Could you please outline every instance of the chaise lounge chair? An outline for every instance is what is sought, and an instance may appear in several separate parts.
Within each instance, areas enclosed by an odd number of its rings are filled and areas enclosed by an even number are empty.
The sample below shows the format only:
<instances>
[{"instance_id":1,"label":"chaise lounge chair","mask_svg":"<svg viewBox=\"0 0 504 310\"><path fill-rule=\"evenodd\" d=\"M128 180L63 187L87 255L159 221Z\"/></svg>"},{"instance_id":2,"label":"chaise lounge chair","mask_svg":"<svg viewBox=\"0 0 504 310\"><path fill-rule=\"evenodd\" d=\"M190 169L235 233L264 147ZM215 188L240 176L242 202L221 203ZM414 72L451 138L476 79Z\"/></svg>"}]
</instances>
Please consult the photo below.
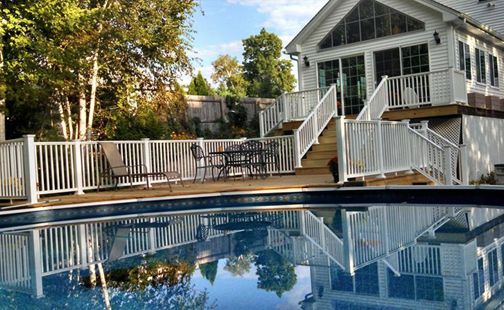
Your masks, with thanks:
<instances>
[{"instance_id":1,"label":"chaise lounge chair","mask_svg":"<svg viewBox=\"0 0 504 310\"><path fill-rule=\"evenodd\" d=\"M115 190L118 187L119 179L123 177L128 178L131 188L133 185L133 178L139 177L140 178L145 178L147 188L151 187L149 177L158 176L166 177L169 187L171 193L172 189L170 182L171 179L179 179L183 187L184 185L180 173L175 171L159 172L148 172L132 173L130 168L136 167L140 167L141 171L145 171L147 167L143 164L137 165L126 165L122 159L121 155L115 144L111 142L99 142L105 157L110 166L108 171L100 176L98 182L98 192L100 189L101 181L102 177L110 176L114 180Z\"/></svg>"}]
</instances>

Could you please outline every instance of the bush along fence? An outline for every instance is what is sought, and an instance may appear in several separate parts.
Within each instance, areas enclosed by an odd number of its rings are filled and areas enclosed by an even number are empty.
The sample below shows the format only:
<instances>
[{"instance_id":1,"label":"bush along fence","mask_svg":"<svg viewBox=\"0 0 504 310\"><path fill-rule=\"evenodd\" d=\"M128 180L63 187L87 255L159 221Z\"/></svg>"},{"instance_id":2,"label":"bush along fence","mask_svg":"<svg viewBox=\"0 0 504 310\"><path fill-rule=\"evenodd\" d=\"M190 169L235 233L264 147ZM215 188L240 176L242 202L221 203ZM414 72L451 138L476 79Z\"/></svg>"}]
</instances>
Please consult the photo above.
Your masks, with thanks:
<instances>
[{"instance_id":1,"label":"bush along fence","mask_svg":"<svg viewBox=\"0 0 504 310\"><path fill-rule=\"evenodd\" d=\"M36 203L40 195L67 193L83 194L85 190L97 189L101 177L101 187L109 187L113 185L111 179L102 177L109 167L98 141L44 142L36 142L33 135L27 135L20 139L0 142L0 199L26 199L30 203ZM248 139L207 140L200 138L193 140L169 140L157 141L146 139L138 141L113 141L117 146L125 164L132 167L131 173L178 171L186 181L194 178L196 164L189 147L194 143L200 144L205 153L222 150L231 145L242 143ZM289 174L294 172L295 164L294 144L293 135L267 138L251 139L266 143L273 140L279 143L279 170L272 164L267 166L267 173L274 174ZM159 177L151 177L151 183L166 183L166 179ZM129 186L128 180L122 178L117 186ZM146 183L141 179L136 179L132 184L137 185Z\"/></svg>"}]
</instances>

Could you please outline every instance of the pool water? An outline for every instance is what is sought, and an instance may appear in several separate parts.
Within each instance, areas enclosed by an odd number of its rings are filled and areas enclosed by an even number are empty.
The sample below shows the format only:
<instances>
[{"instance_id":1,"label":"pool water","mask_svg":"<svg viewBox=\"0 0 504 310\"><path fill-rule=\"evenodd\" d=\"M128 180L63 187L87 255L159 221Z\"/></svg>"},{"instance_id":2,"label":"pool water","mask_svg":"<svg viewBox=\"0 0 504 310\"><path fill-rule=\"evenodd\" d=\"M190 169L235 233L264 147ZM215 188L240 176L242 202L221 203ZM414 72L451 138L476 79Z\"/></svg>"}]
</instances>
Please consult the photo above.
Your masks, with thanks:
<instances>
[{"instance_id":1,"label":"pool water","mask_svg":"<svg viewBox=\"0 0 504 310\"><path fill-rule=\"evenodd\" d=\"M224 212L200 212L115 215L106 219L79 218L71 223L54 222L21 227L4 225L0 233L0 309L297 309L471 309L479 307L495 308L501 304L504 278L504 209L394 204L382 205L318 206L302 209L283 207L283 211L250 209Z\"/></svg>"}]
</instances>

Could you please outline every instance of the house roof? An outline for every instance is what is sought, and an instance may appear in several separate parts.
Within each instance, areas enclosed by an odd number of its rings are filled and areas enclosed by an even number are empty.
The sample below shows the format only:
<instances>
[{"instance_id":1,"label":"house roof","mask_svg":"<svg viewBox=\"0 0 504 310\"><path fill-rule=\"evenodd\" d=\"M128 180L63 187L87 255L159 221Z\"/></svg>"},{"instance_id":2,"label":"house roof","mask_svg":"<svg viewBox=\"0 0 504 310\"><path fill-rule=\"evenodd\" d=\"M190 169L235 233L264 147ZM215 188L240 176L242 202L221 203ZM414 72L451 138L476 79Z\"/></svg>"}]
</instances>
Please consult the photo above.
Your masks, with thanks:
<instances>
[{"instance_id":1,"label":"house roof","mask_svg":"<svg viewBox=\"0 0 504 310\"><path fill-rule=\"evenodd\" d=\"M454 1L444 0L413 0L422 4L443 14L443 19L448 22L451 21L456 21L466 23L482 31L500 41L504 43L504 35L501 34L488 25L486 25L475 19L466 12L462 12L454 8L454 5L448 5ZM303 42L305 38L309 36L326 18L330 14L334 8L345 0L329 0L324 6L293 39L286 47L287 54L298 54L300 50L299 44Z\"/></svg>"}]
</instances>

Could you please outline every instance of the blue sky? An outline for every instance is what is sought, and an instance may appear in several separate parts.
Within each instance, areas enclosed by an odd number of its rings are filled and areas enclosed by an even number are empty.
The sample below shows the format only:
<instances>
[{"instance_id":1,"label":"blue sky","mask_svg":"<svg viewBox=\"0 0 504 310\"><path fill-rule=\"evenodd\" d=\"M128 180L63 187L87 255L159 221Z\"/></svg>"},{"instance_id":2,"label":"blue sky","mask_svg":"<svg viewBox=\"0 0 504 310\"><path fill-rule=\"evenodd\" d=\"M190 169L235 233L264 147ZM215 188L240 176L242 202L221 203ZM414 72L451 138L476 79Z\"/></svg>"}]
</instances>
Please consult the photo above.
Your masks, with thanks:
<instances>
[{"instance_id":1,"label":"blue sky","mask_svg":"<svg viewBox=\"0 0 504 310\"><path fill-rule=\"evenodd\" d=\"M269 31L277 34L283 41L285 46L317 12L328 0L200 0L200 9L196 14L194 20L194 48L195 52L193 56L200 57L200 61L193 63L196 71L201 70L205 77L209 78L211 74L211 64L220 54L227 54L237 57L241 62L242 58L242 47L241 40L258 33L263 26Z\"/></svg>"}]
</instances>

